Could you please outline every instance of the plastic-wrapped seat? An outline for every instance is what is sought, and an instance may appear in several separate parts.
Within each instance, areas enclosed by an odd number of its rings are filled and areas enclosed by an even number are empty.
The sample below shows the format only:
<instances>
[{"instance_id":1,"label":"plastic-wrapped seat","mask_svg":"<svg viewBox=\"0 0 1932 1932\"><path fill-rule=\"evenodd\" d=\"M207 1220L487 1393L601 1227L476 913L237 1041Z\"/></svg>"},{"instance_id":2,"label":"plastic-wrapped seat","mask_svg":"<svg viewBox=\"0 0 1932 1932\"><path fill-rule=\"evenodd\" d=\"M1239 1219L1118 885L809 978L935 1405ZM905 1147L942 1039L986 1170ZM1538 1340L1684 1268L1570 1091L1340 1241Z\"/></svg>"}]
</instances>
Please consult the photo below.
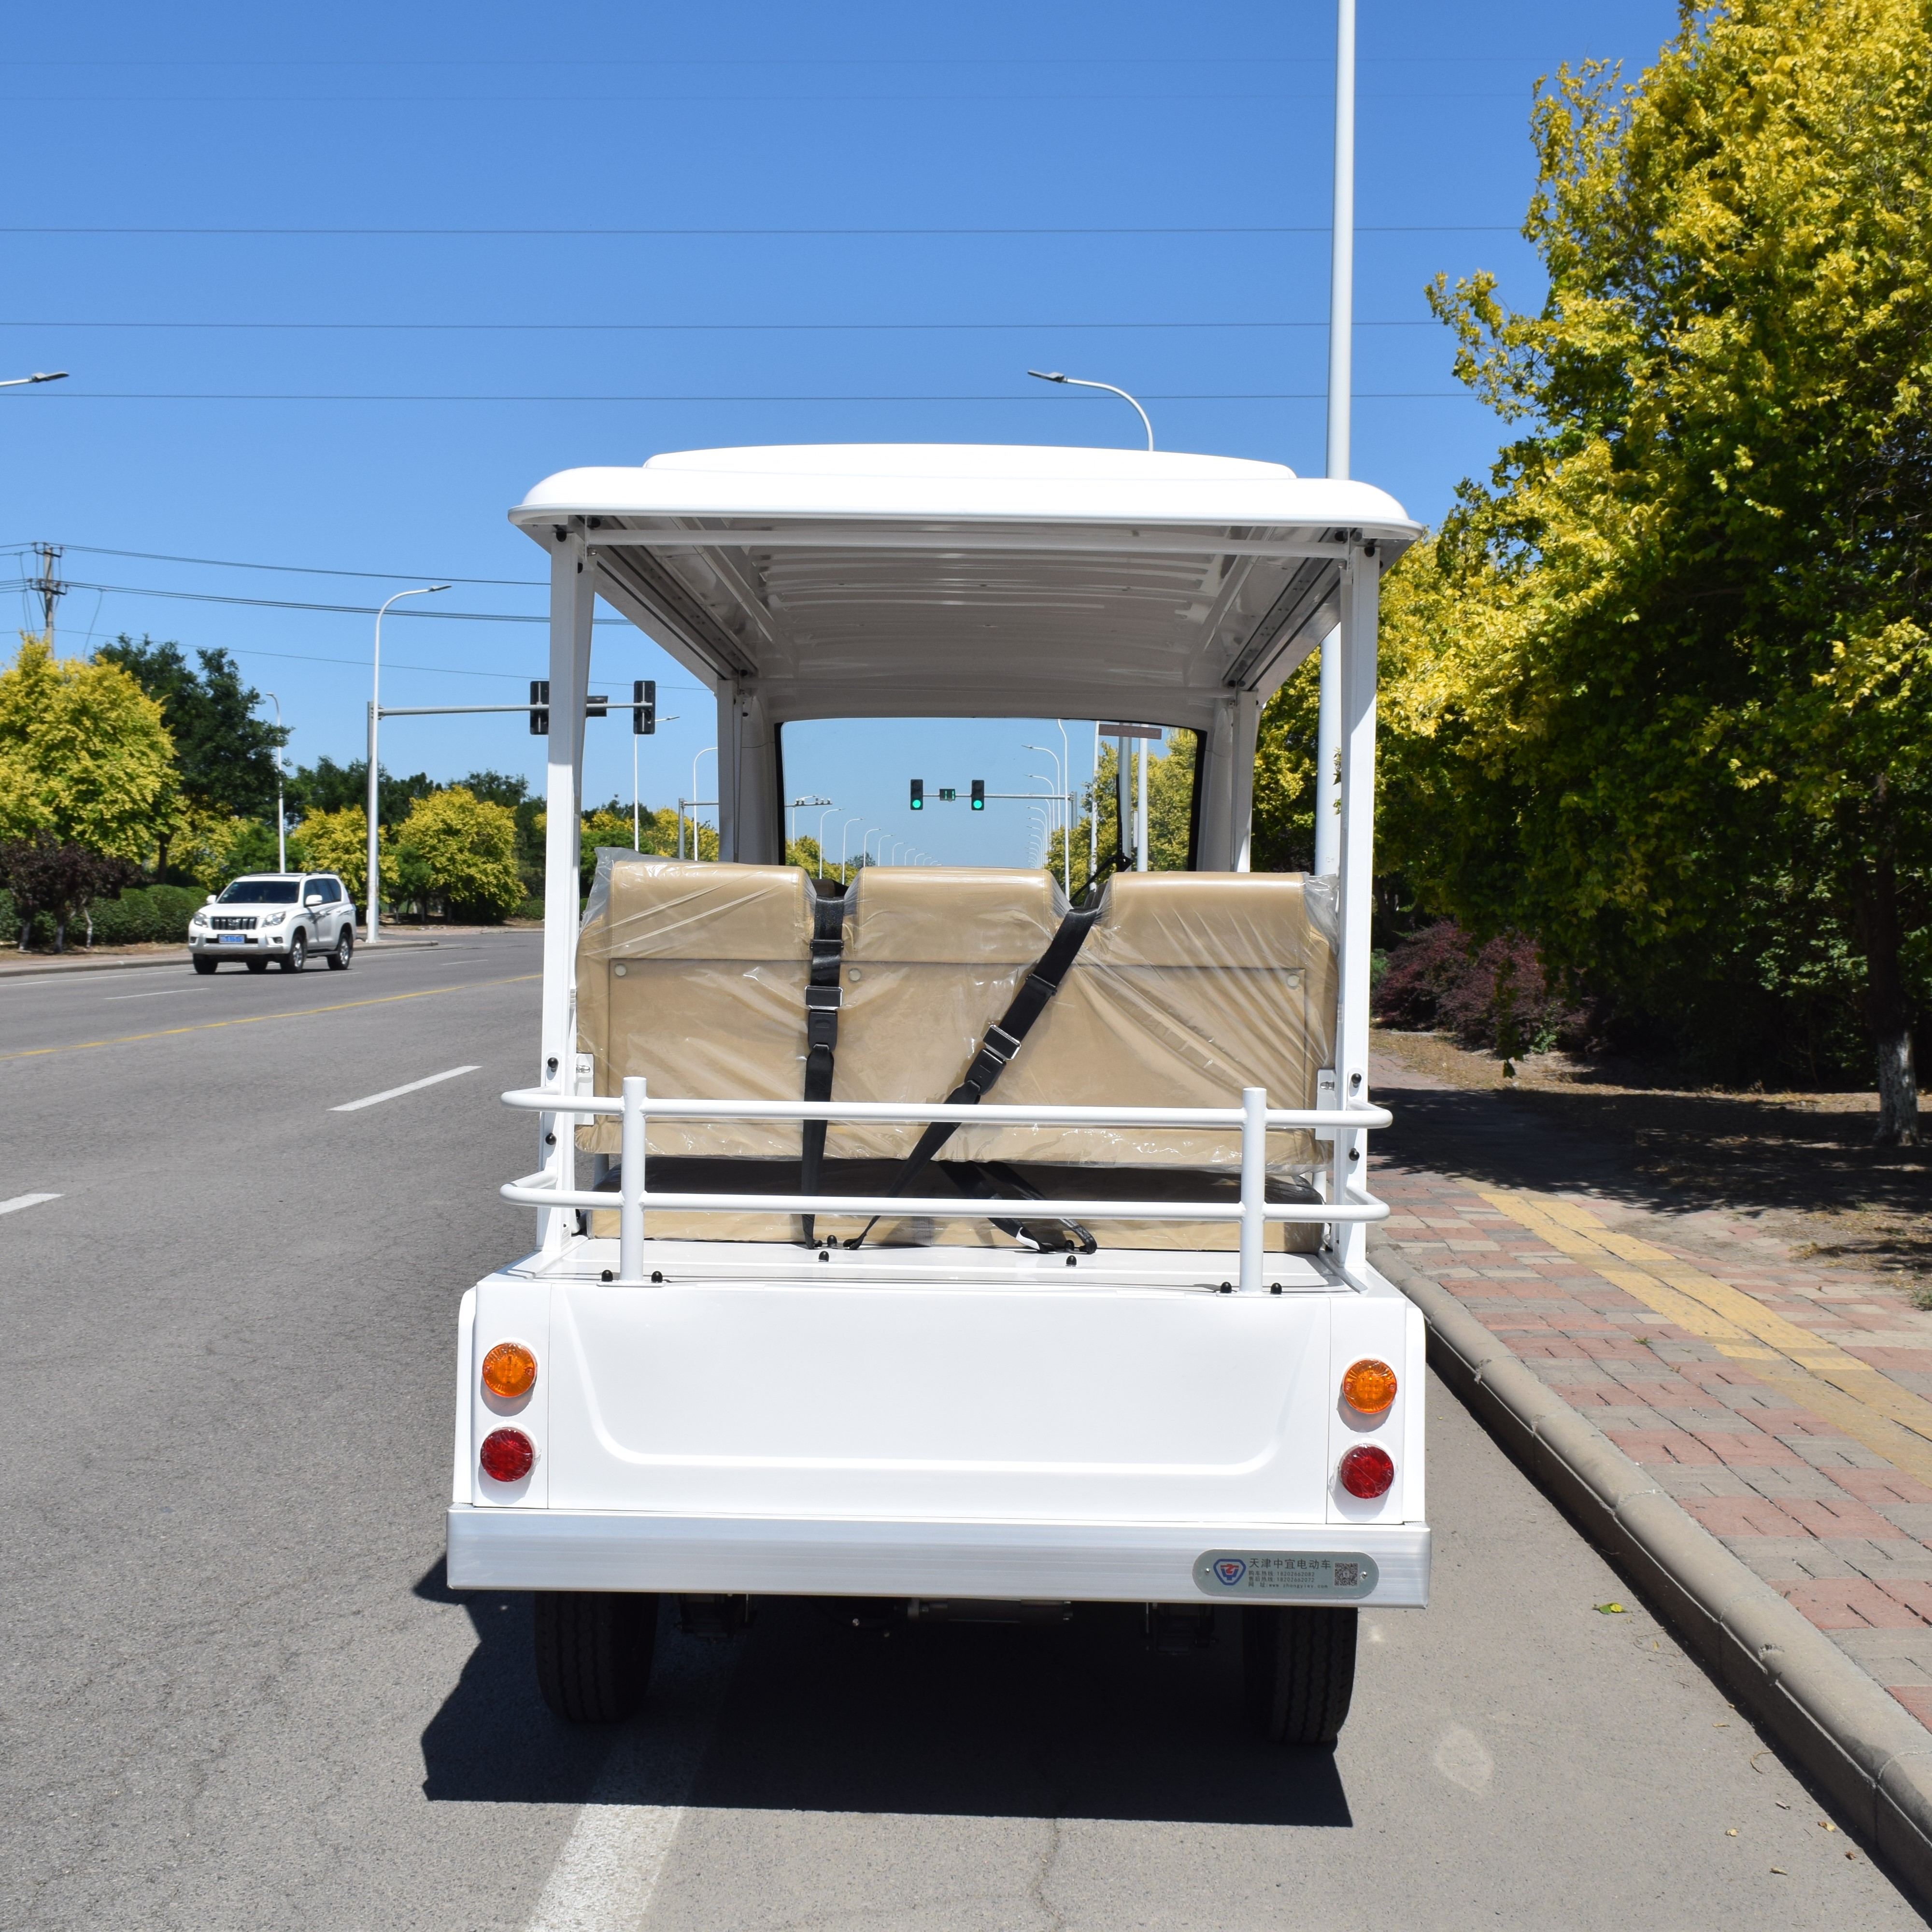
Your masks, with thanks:
<instances>
[{"instance_id":1,"label":"plastic-wrapped seat","mask_svg":"<svg viewBox=\"0 0 1932 1932\"><path fill-rule=\"evenodd\" d=\"M1121 874L1108 884L1102 913L1061 987L989 1098L999 1103L1232 1106L1246 1084L1263 1084L1275 1106L1312 1106L1317 1069L1330 1064L1335 980L1326 889L1295 874ZM795 1097L802 1091L812 885L794 869L701 864L604 853L579 946L579 1028L602 1093L614 1093L624 1073L644 1073L657 1096ZM944 1099L1058 930L1067 904L1046 872L884 868L864 870L846 896L835 1096L859 1101ZM1012 1186L1048 1196L1232 1198L1238 1171L1238 1136L1099 1127L962 1129L913 1191L983 1195ZM650 1157L677 1160L676 1184L718 1191L789 1191L796 1186L800 1131L788 1124L652 1122ZM882 1192L919 1136L916 1125L838 1122L830 1129L822 1186L829 1192ZM1100 1223L1102 1246L1232 1249L1238 1238L1231 1222ZM650 1225L659 1234L733 1239L794 1240L796 1224L776 1216L656 1214ZM1271 1195L1302 1196L1316 1152L1310 1136L1276 1133L1268 1149ZM1004 1244L986 1221L921 1222L883 1222L873 1239ZM1270 1248L1310 1246L1317 1230L1298 1223L1270 1228ZM614 1155L616 1123L606 1119L582 1131L580 1144ZM830 1216L818 1231L840 1237L863 1224Z\"/></svg>"}]
</instances>

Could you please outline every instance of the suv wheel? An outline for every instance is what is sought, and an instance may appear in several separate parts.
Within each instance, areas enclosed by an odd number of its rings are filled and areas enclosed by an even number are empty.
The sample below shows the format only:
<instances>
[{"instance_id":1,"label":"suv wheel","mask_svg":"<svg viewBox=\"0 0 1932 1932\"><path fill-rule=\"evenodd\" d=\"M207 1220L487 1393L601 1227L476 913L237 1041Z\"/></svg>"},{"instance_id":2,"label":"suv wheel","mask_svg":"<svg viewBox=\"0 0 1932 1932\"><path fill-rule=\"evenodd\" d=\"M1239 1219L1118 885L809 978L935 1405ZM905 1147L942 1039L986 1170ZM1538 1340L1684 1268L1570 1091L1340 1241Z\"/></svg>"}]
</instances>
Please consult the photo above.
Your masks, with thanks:
<instances>
[{"instance_id":1,"label":"suv wheel","mask_svg":"<svg viewBox=\"0 0 1932 1932\"><path fill-rule=\"evenodd\" d=\"M306 962L306 943L304 934L298 929L291 935L287 952L280 962L283 971L294 973L303 970Z\"/></svg>"},{"instance_id":2,"label":"suv wheel","mask_svg":"<svg viewBox=\"0 0 1932 1932\"><path fill-rule=\"evenodd\" d=\"M352 927L346 921L342 927L334 946L327 957L329 970L341 970L347 969L350 965L354 943Z\"/></svg>"},{"instance_id":3,"label":"suv wheel","mask_svg":"<svg viewBox=\"0 0 1932 1932\"><path fill-rule=\"evenodd\" d=\"M217 970L217 961L212 958L196 956L192 962L194 970L199 974L206 975L213 974Z\"/></svg>"}]
</instances>

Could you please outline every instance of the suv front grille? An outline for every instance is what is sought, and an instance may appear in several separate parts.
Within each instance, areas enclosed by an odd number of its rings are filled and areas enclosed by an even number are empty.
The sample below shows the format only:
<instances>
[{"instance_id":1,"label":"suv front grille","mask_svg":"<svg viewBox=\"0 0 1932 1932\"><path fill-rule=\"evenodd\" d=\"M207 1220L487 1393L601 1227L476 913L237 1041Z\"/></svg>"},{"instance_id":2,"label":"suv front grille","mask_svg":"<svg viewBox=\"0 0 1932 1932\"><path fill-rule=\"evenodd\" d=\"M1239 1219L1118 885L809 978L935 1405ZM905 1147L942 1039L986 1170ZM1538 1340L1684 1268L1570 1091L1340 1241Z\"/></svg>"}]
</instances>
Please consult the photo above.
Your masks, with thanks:
<instances>
[{"instance_id":1,"label":"suv front grille","mask_svg":"<svg viewBox=\"0 0 1932 1932\"><path fill-rule=\"evenodd\" d=\"M258 921L256 916L212 916L208 922L213 929L219 931L254 931L256 928Z\"/></svg>"}]
</instances>

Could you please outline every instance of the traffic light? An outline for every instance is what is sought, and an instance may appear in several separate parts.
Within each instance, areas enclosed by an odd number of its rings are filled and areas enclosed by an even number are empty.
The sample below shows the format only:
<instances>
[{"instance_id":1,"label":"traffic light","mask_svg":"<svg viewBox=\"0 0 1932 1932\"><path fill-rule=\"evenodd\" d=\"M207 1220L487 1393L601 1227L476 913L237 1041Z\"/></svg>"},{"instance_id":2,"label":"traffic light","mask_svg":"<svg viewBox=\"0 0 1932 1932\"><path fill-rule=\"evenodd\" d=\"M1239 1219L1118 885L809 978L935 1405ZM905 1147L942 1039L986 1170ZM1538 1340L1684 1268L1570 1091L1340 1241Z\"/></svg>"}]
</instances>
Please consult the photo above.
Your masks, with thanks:
<instances>
[{"instance_id":1,"label":"traffic light","mask_svg":"<svg viewBox=\"0 0 1932 1932\"><path fill-rule=\"evenodd\" d=\"M608 694L586 694L586 717L591 718L604 718L608 714Z\"/></svg>"},{"instance_id":2,"label":"traffic light","mask_svg":"<svg viewBox=\"0 0 1932 1932\"><path fill-rule=\"evenodd\" d=\"M640 680L634 682L633 728L634 735L654 735L656 726L656 681Z\"/></svg>"},{"instance_id":3,"label":"traffic light","mask_svg":"<svg viewBox=\"0 0 1932 1932\"><path fill-rule=\"evenodd\" d=\"M922 810L925 801L923 779L914 778L910 782L910 808L916 812Z\"/></svg>"},{"instance_id":4,"label":"traffic light","mask_svg":"<svg viewBox=\"0 0 1932 1932\"><path fill-rule=\"evenodd\" d=\"M530 697L531 708L530 716L530 729L531 735L547 735L549 724L549 684L548 680L532 680L530 682Z\"/></svg>"},{"instance_id":5,"label":"traffic light","mask_svg":"<svg viewBox=\"0 0 1932 1932\"><path fill-rule=\"evenodd\" d=\"M982 779L972 780L970 804L971 810L976 812L984 811L986 799L986 782Z\"/></svg>"}]
</instances>

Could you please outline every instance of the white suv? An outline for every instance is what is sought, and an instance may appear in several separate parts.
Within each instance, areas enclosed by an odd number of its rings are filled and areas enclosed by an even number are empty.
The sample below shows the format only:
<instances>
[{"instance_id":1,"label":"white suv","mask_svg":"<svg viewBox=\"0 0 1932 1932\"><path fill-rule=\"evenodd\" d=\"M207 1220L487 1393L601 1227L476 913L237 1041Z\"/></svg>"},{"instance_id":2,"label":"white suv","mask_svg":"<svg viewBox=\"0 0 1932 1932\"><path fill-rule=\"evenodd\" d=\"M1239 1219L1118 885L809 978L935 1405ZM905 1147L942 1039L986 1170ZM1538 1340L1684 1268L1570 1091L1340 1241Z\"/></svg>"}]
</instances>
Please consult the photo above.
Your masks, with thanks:
<instances>
[{"instance_id":1,"label":"white suv","mask_svg":"<svg viewBox=\"0 0 1932 1932\"><path fill-rule=\"evenodd\" d=\"M332 970L350 967L355 942L356 910L336 875L278 873L248 875L233 880L219 896L212 895L190 920L189 939L194 971L212 974L224 959L236 959L254 972L264 972L272 958L286 971L302 971L310 952L323 954Z\"/></svg>"}]
</instances>

